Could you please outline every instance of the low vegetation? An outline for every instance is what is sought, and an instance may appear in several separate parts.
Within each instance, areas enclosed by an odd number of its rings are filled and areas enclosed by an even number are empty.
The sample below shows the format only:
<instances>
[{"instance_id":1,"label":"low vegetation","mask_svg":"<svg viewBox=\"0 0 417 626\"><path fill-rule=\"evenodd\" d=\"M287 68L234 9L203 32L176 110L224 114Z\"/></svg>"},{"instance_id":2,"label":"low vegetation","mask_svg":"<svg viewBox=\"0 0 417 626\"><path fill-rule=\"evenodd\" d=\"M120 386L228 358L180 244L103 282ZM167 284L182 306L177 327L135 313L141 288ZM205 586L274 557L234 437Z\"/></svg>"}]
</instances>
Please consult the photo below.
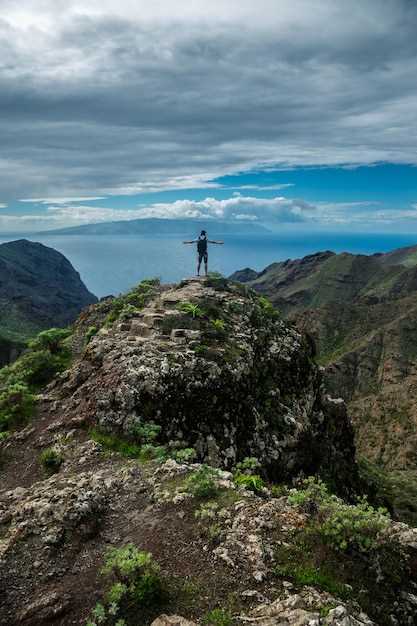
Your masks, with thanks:
<instances>
[{"instance_id":1,"label":"low vegetation","mask_svg":"<svg viewBox=\"0 0 417 626\"><path fill-rule=\"evenodd\" d=\"M111 301L111 309L105 320L105 325L109 326L119 319L128 319L145 307L155 294L155 289L159 286L160 282L158 278L142 280L139 284L126 294L119 296Z\"/></svg>"},{"instance_id":2,"label":"low vegetation","mask_svg":"<svg viewBox=\"0 0 417 626\"><path fill-rule=\"evenodd\" d=\"M216 481L218 478L218 470L207 465L202 465L199 469L191 474L186 480L185 485L187 491L195 497L205 499L215 497L219 492L219 488Z\"/></svg>"},{"instance_id":3,"label":"low vegetation","mask_svg":"<svg viewBox=\"0 0 417 626\"><path fill-rule=\"evenodd\" d=\"M234 474L234 482L237 486L242 487L251 491L257 494L261 494L265 486L263 479L259 475L253 474L238 473Z\"/></svg>"},{"instance_id":4,"label":"low vegetation","mask_svg":"<svg viewBox=\"0 0 417 626\"><path fill-rule=\"evenodd\" d=\"M105 450L115 452L127 458L131 458L143 462L154 460L159 461L163 461L169 458L173 458L180 463L189 463L196 459L196 451L192 448L182 448L180 442L173 442L169 445L162 445L157 443L157 439L162 427L151 421L135 425L126 438L112 433L104 432L97 427L90 430L89 435L92 439L101 445Z\"/></svg>"},{"instance_id":5,"label":"low vegetation","mask_svg":"<svg viewBox=\"0 0 417 626\"><path fill-rule=\"evenodd\" d=\"M181 302L178 306L178 310L186 314L191 316L193 319L200 318L204 317L205 311L197 304L189 302Z\"/></svg>"},{"instance_id":6,"label":"low vegetation","mask_svg":"<svg viewBox=\"0 0 417 626\"><path fill-rule=\"evenodd\" d=\"M318 513L314 526L311 530L321 541L328 544L333 548L339 551L353 551L368 552L377 548L382 540L382 533L388 527L390 520L387 510L381 507L375 508L370 505L365 497L360 498L355 506L346 503L335 495L330 494L325 484L320 479L310 478L304 481L301 489L291 491L287 501L298 506L307 506L312 502L317 509Z\"/></svg>"},{"instance_id":7,"label":"low vegetation","mask_svg":"<svg viewBox=\"0 0 417 626\"><path fill-rule=\"evenodd\" d=\"M119 626L123 626L127 623L125 618L133 612L140 610L152 608L159 603L163 594L163 587L159 567L150 553L139 550L134 544L128 544L122 547L110 549L105 557L105 563L100 573L110 582L101 602L97 603L92 612L85 626L98 626L99 624Z\"/></svg>"},{"instance_id":8,"label":"low vegetation","mask_svg":"<svg viewBox=\"0 0 417 626\"><path fill-rule=\"evenodd\" d=\"M17 428L26 424L34 412L37 393L58 373L68 368L71 362L71 355L68 345L71 330L55 328L39 333L37 337L29 343L27 351L11 365L0 369L0 431L4 431Z\"/></svg>"},{"instance_id":9,"label":"low vegetation","mask_svg":"<svg viewBox=\"0 0 417 626\"><path fill-rule=\"evenodd\" d=\"M290 579L297 584L301 586L307 585L317 587L332 594L342 599L346 600L351 597L351 589L346 585L337 581L332 574L328 572L322 567L315 567L311 565L292 563L290 564L279 565L275 567L274 572L277 576Z\"/></svg>"},{"instance_id":10,"label":"low vegetation","mask_svg":"<svg viewBox=\"0 0 417 626\"><path fill-rule=\"evenodd\" d=\"M397 542L386 534L390 519L385 509L372 507L365 498L359 499L356 504L348 504L330 492L326 484L319 479L311 477L303 481L297 489L290 489L287 497L288 503L307 514L306 523L293 533L290 541L278 541L276 545L275 564L275 575L288 579L299 585L312 585L329 592L342 599L359 598L362 609L379 624L390 624L388 616L398 591L408 578L407 557Z\"/></svg>"},{"instance_id":11,"label":"low vegetation","mask_svg":"<svg viewBox=\"0 0 417 626\"><path fill-rule=\"evenodd\" d=\"M93 337L98 333L98 329L96 326L92 325L87 329L87 331L85 337L85 341L87 345Z\"/></svg>"},{"instance_id":12,"label":"low vegetation","mask_svg":"<svg viewBox=\"0 0 417 626\"><path fill-rule=\"evenodd\" d=\"M204 615L201 621L202 624L206 626L230 626L233 622L233 618L231 613L227 610L220 608L215 608Z\"/></svg>"},{"instance_id":13,"label":"low vegetation","mask_svg":"<svg viewBox=\"0 0 417 626\"><path fill-rule=\"evenodd\" d=\"M256 471L260 469L261 465L258 459L254 457L245 457L241 462L237 463L234 469L234 474L233 479L235 484L239 487L243 487L257 494L261 494L266 486L262 478Z\"/></svg>"},{"instance_id":14,"label":"low vegetation","mask_svg":"<svg viewBox=\"0 0 417 626\"><path fill-rule=\"evenodd\" d=\"M63 456L60 451L53 447L49 447L42 452L40 456L40 461L43 467L47 473L52 474L58 472L63 462Z\"/></svg>"}]
</instances>

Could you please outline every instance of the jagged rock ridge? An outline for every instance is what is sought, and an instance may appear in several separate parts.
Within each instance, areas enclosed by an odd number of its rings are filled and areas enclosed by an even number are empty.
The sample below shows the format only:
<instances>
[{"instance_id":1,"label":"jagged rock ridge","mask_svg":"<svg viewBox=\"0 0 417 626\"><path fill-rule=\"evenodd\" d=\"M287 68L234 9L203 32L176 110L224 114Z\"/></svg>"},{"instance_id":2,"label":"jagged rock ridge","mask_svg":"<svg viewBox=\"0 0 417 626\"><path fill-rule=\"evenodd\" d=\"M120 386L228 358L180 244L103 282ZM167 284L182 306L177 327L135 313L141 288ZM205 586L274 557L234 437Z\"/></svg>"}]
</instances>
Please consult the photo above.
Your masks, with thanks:
<instances>
[{"instance_id":1,"label":"jagged rock ridge","mask_svg":"<svg viewBox=\"0 0 417 626\"><path fill-rule=\"evenodd\" d=\"M317 346L319 362L326 366L326 383L331 393L339 395L347 401L354 424L358 449L363 455L388 469L417 471L417 406L415 400L417 341L417 247L397 249L387 254L361 255L322 252L299 259L272 264L254 276L252 271L233 274L237 280L242 280L260 293L267 295L280 310L300 328L313 336Z\"/></svg>"}]
</instances>

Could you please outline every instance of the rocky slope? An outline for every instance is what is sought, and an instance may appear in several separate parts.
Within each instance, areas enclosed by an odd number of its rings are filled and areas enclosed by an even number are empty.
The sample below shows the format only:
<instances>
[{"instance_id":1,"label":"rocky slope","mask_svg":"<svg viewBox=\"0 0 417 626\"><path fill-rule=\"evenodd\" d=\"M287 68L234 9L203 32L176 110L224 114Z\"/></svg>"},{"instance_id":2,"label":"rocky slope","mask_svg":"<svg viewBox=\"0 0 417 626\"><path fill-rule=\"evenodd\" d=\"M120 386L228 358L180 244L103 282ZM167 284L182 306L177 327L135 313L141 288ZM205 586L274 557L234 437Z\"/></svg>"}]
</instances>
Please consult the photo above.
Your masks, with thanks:
<instances>
[{"instance_id":1,"label":"rocky slope","mask_svg":"<svg viewBox=\"0 0 417 626\"><path fill-rule=\"evenodd\" d=\"M24 240L0 244L0 366L14 359L25 340L41 330L55 326L63 327L74 321L81 309L97 300L87 289L70 263L62 254L41 244Z\"/></svg>"},{"instance_id":2,"label":"rocky slope","mask_svg":"<svg viewBox=\"0 0 417 626\"><path fill-rule=\"evenodd\" d=\"M273 310L264 310L234 288L220 291L204 286L197 280L160 294L145 310L133 313L110 330L104 329L92 339L80 363L67 373L65 382L56 390L61 401L60 412L69 417L82 416L109 432L126 435L139 421L154 420L162 427L163 441L182 440L186 447L195 447L201 460L208 459L214 464L229 468L246 456L258 457L272 479L282 479L299 471L316 472L322 465L325 472L334 473L333 480L345 486L349 483L351 472L350 463L353 453L350 424L344 412L344 405L327 399L322 390L318 370L311 365L311 345L295 329L276 318Z\"/></svg>"},{"instance_id":3,"label":"rocky slope","mask_svg":"<svg viewBox=\"0 0 417 626\"><path fill-rule=\"evenodd\" d=\"M242 625L248 623L350 626L412 624L417 616L417 532L362 503L354 506L329 493L321 481L292 482L303 475L320 474L338 494L351 498L358 488L352 430L343 402L331 400L323 389L320 372L312 359L311 345L303 334L277 316L266 301L243 288L221 280L187 281L176 287L160 287L152 282L144 283L125 297L91 306L76 323L72 340L74 360L69 370L55 378L39 398L36 413L27 427L1 438L0 543L0 622L7 624L90 624L147 625L189 624L186 620L214 626Z\"/></svg>"},{"instance_id":4,"label":"rocky slope","mask_svg":"<svg viewBox=\"0 0 417 626\"><path fill-rule=\"evenodd\" d=\"M319 362L326 367L326 383L330 391L346 400L354 423L358 450L368 459L389 470L417 471L417 410L415 389L417 382L417 248L404 248L386 254L364 255L338 254L323 252L300 259L274 264L254 276L250 269L235 274L235 278L245 282L261 293L267 295L288 318L296 321L298 327L310 333L316 341ZM414 496L409 513L417 520L417 501Z\"/></svg>"}]
</instances>

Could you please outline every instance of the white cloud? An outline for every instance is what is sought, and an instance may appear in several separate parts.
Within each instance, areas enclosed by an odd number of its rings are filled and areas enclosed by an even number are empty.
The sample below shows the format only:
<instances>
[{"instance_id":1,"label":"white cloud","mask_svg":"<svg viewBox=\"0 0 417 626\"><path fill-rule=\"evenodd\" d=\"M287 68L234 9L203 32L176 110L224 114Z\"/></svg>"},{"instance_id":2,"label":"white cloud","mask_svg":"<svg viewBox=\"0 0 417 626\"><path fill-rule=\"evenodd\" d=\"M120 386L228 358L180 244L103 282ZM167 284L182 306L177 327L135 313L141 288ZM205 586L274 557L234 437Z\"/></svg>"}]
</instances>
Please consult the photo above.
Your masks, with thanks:
<instances>
[{"instance_id":1,"label":"white cloud","mask_svg":"<svg viewBox=\"0 0 417 626\"><path fill-rule=\"evenodd\" d=\"M46 210L53 220L64 220L68 223L85 223L146 218L162 218L179 219L190 218L227 220L242 219L265 221L299 222L314 214L314 207L301 200L294 200L281 197L276 197L268 199L246 196L235 196L221 200L209 197L199 201L186 199L178 200L173 202L155 203L134 209L119 209L82 205L51 205Z\"/></svg>"},{"instance_id":2,"label":"white cloud","mask_svg":"<svg viewBox=\"0 0 417 626\"><path fill-rule=\"evenodd\" d=\"M255 191L270 191L286 189L295 185L292 183L284 183L282 184L260 185L253 184L245 185L241 185L237 187L227 187L232 190L233 188L248 191L246 190Z\"/></svg>"},{"instance_id":3,"label":"white cloud","mask_svg":"<svg viewBox=\"0 0 417 626\"><path fill-rule=\"evenodd\" d=\"M0 203L0 209L8 208L6 207L9 206L5 203Z\"/></svg>"},{"instance_id":4,"label":"white cloud","mask_svg":"<svg viewBox=\"0 0 417 626\"><path fill-rule=\"evenodd\" d=\"M70 197L48 198L26 198L18 200L24 203L31 203L47 205L56 204L58 205L63 204L67 204L75 202L81 202L99 200L106 199L102 196L94 196L88 197Z\"/></svg>"},{"instance_id":5,"label":"white cloud","mask_svg":"<svg viewBox=\"0 0 417 626\"><path fill-rule=\"evenodd\" d=\"M234 196L221 200L210 197L200 201L185 199L163 203L155 203L131 209L119 209L78 204L62 204L47 206L45 214L37 215L32 214L20 216L6 215L0 216L0 224L9 229L29 228L38 229L54 228L93 223L149 218L187 219L226 220L239 220L295 223L314 218L315 207L301 200L294 200L283 197L276 197L268 199L246 196Z\"/></svg>"},{"instance_id":6,"label":"white cloud","mask_svg":"<svg viewBox=\"0 0 417 626\"><path fill-rule=\"evenodd\" d=\"M417 219L417 203L411 205L407 208L393 209L381 209L380 203L368 201L346 202L326 202L308 203L301 199L291 199L280 196L272 198L260 198L249 196L234 195L225 199L219 199L208 197L202 200L183 199L171 202L160 202L137 207L133 209L121 209L92 206L84 204L62 204L47 206L46 212L38 215L28 214L24 215L0 214L0 226L4 231L21 230L30 231L45 230L85 224L148 218L173 219L202 219L208 222L212 220L237 220L265 222L269 224L318 224L329 226L367 225L372 227L396 224L400 227L415 223Z\"/></svg>"},{"instance_id":7,"label":"white cloud","mask_svg":"<svg viewBox=\"0 0 417 626\"><path fill-rule=\"evenodd\" d=\"M165 191L184 190L207 189L218 189L223 187L219 184L209 180L213 177L213 173L203 173L199 174L183 175L170 178L164 178L161 172L161 179L149 180L145 182L121 186L107 189L107 193L111 195L133 195L145 193L152 193Z\"/></svg>"},{"instance_id":8,"label":"white cloud","mask_svg":"<svg viewBox=\"0 0 417 626\"><path fill-rule=\"evenodd\" d=\"M200 201L185 199L169 203L155 203L142 209L142 217L180 218L227 219L227 220L240 219L247 215L246 219L265 221L292 222L303 221L314 214L314 207L303 201L290 199L284 197L262 198L238 195L225 199L217 199L208 197Z\"/></svg>"}]
</instances>

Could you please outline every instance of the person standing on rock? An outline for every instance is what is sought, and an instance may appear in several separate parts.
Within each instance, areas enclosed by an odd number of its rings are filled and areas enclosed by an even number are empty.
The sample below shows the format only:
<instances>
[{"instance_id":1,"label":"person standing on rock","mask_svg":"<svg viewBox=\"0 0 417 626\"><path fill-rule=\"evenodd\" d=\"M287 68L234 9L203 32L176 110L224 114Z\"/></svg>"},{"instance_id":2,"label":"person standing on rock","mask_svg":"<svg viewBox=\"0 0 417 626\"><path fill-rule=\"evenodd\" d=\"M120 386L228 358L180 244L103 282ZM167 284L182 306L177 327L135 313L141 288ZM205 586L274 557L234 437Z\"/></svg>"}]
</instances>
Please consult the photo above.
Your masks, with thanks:
<instances>
[{"instance_id":1,"label":"person standing on rock","mask_svg":"<svg viewBox=\"0 0 417 626\"><path fill-rule=\"evenodd\" d=\"M197 272L197 276L200 276L201 263L204 259L205 273L206 277L208 273L208 243L212 244L223 245L225 242L221 241L208 240L206 231L202 230L197 240L188 241L184 241L183 244L192 244L197 243L197 251L198 259Z\"/></svg>"}]
</instances>

